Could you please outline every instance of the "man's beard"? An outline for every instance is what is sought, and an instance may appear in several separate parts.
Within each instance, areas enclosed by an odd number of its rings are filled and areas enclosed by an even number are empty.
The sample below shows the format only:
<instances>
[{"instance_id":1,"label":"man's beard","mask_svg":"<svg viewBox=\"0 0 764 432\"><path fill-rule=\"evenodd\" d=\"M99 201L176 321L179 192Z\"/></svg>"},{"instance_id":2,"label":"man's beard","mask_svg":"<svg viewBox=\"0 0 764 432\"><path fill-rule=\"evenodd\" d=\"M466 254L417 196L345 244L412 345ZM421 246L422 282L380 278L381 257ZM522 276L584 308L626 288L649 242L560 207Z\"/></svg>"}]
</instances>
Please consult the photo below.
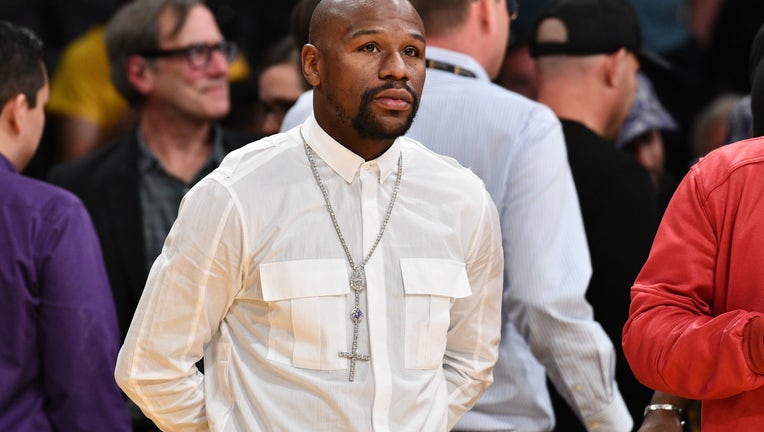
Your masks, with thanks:
<instances>
[{"instance_id":1,"label":"man's beard","mask_svg":"<svg viewBox=\"0 0 764 432\"><path fill-rule=\"evenodd\" d=\"M415 92L406 85L397 85L391 82L382 86L368 90L363 93L357 114L351 121L351 125L359 135L364 138L390 139L394 139L405 134L411 126L418 109L419 99ZM376 94L386 89L401 88L409 92L412 98L411 110L404 124L397 128L391 130L384 127L374 116L369 109L375 94Z\"/></svg>"},{"instance_id":2,"label":"man's beard","mask_svg":"<svg viewBox=\"0 0 764 432\"><path fill-rule=\"evenodd\" d=\"M371 138L394 139L406 133L409 129L414 121L414 117L419 107L419 99L414 91L405 84L401 85L397 85L394 83L390 83L365 91L361 97L361 102L358 108L358 112L352 121L353 128L362 138ZM411 96L411 109L405 123L398 128L392 130L386 129L376 119L369 109L374 96L384 90L393 89L395 88L401 88L407 91Z\"/></svg>"}]
</instances>

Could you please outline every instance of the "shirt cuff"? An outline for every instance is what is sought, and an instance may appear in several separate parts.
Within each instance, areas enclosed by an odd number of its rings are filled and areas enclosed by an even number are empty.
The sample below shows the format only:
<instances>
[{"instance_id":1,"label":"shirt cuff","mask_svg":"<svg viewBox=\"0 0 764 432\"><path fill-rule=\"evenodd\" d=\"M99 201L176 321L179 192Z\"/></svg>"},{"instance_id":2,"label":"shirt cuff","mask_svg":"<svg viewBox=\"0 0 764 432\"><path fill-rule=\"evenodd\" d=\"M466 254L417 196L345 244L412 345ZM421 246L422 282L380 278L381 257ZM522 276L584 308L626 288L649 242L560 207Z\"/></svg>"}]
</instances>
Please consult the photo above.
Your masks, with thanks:
<instances>
[{"instance_id":1,"label":"shirt cuff","mask_svg":"<svg viewBox=\"0 0 764 432\"><path fill-rule=\"evenodd\" d=\"M588 432L601 432L606 431L611 432L628 432L632 430L634 424L629 411L623 399L617 390L615 396L608 406L599 412L584 419L584 423Z\"/></svg>"},{"instance_id":2,"label":"shirt cuff","mask_svg":"<svg viewBox=\"0 0 764 432\"><path fill-rule=\"evenodd\" d=\"M758 374L764 374L764 320L760 317L756 317L751 319L745 327L743 336L744 350L748 364L751 370Z\"/></svg>"}]
</instances>

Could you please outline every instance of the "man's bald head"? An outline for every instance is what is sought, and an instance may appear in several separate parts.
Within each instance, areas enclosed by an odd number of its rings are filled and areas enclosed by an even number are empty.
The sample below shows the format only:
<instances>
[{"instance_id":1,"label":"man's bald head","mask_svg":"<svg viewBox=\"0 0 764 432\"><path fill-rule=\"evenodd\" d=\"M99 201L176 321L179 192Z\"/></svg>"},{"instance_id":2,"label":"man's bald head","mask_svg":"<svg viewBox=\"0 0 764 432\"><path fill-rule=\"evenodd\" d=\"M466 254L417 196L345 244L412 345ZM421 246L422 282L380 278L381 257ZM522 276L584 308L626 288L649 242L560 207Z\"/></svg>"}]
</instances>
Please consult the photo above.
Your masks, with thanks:
<instances>
[{"instance_id":1,"label":"man's bald head","mask_svg":"<svg viewBox=\"0 0 764 432\"><path fill-rule=\"evenodd\" d=\"M407 10L421 22L419 15L416 10L408 0L321 0L316 7L312 15L309 30L309 43L319 46L321 42L325 40L328 31L334 31L337 25L343 23L346 25L353 22L353 17L357 14L367 11L379 10L382 3L389 3L389 7L403 11ZM424 32L424 26L422 23L422 32Z\"/></svg>"}]
</instances>

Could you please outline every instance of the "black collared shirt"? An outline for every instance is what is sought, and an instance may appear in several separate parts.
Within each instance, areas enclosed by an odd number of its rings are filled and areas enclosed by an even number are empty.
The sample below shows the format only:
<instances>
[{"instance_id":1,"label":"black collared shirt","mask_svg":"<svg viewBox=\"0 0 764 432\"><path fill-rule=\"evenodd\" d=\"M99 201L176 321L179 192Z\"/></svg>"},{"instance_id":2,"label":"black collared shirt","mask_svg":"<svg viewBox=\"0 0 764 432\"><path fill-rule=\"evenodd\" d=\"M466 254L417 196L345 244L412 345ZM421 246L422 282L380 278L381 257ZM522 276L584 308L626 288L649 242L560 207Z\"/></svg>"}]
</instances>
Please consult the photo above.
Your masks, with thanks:
<instances>
[{"instance_id":1,"label":"black collared shirt","mask_svg":"<svg viewBox=\"0 0 764 432\"><path fill-rule=\"evenodd\" d=\"M213 130L212 150L208 159L189 184L167 173L160 162L149 149L139 128L137 129L139 153L138 163L139 179L139 192L143 225L143 232L145 248L146 264L149 269L161 251L165 239L178 214L178 209L181 199L190 188L200 180L215 169L222 161L226 154L223 144L223 134L220 126L215 126Z\"/></svg>"}]
</instances>

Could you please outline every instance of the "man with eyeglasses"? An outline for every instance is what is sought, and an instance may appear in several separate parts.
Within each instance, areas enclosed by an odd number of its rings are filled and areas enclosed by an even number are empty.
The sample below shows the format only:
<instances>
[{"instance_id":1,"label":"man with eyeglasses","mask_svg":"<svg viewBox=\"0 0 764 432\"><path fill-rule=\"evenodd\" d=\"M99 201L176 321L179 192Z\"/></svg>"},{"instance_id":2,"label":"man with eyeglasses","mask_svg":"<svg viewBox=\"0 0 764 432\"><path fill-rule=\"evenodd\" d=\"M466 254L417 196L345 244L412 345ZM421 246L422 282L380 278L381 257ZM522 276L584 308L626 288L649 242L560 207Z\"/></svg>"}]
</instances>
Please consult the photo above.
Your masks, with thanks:
<instances>
[{"instance_id":1,"label":"man with eyeglasses","mask_svg":"<svg viewBox=\"0 0 764 432\"><path fill-rule=\"evenodd\" d=\"M88 155L53 168L50 181L72 191L80 197L90 212L102 246L104 259L116 303L122 340L124 339L148 275L149 268L160 252L165 238L176 217L181 198L192 185L216 168L228 152L252 140L251 136L241 136L222 129L216 122L229 112L228 66L236 54L236 46L224 40L212 14L201 0L136 0L120 8L106 26L105 38L114 85L137 114L138 121L134 130ZM137 424L135 430L147 430Z\"/></svg>"}]
</instances>

